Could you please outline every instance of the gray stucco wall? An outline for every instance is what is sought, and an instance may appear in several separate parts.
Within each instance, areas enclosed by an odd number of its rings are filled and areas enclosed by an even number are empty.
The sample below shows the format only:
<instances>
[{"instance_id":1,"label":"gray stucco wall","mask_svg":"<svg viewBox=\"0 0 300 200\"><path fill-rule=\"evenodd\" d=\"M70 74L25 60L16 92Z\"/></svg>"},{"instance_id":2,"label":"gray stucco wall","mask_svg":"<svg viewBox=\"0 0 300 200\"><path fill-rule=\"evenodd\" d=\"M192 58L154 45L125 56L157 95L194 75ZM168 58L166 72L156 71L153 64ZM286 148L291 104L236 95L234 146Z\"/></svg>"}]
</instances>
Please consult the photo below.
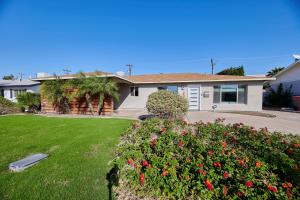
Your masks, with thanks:
<instances>
[{"instance_id":1,"label":"gray stucco wall","mask_svg":"<svg viewBox=\"0 0 300 200\"><path fill-rule=\"evenodd\" d=\"M188 98L188 86L191 85L195 86L199 86L200 90L200 110L212 110L212 106L215 105L213 102L213 85L230 84L238 84L247 85L247 104L225 103L221 103L217 104L216 110L230 110L253 111L262 111L262 97L263 91L262 87L263 83L262 81L256 82L236 82L224 83L220 82L214 83L202 83L180 84L153 84L137 85L133 85L139 87L139 96L130 96L130 85L124 84L120 85L120 101L117 103L115 103L115 109L145 109L147 100L149 95L154 92L158 90L157 87L167 85L178 85L178 93L184 97ZM204 97L203 92L208 93L208 97Z\"/></svg>"}]
</instances>

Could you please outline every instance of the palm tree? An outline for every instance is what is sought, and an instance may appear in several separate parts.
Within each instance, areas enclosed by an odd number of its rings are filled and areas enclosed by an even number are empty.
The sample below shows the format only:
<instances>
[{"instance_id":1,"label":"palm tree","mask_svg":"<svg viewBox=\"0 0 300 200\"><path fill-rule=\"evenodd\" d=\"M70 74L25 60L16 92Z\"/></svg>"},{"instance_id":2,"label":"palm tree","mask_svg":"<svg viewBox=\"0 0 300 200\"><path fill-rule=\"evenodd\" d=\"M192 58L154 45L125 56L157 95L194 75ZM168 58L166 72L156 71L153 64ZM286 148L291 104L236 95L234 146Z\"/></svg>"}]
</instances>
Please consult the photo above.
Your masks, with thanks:
<instances>
[{"instance_id":1,"label":"palm tree","mask_svg":"<svg viewBox=\"0 0 300 200\"><path fill-rule=\"evenodd\" d=\"M71 98L85 98L87 104L92 115L94 115L94 109L92 103L93 99L98 98L98 109L97 113L100 115L102 111L103 107L103 102L105 98L110 97L114 98L115 100L119 100L119 94L117 84L112 80L106 79L108 78L96 77L97 76L86 77L84 73L80 73L77 79L70 80L69 82L69 86L74 87L76 88L75 93L71 94Z\"/></svg>"},{"instance_id":2,"label":"palm tree","mask_svg":"<svg viewBox=\"0 0 300 200\"><path fill-rule=\"evenodd\" d=\"M279 73L281 71L285 69L285 67L276 67L271 70L267 72L267 76L272 77Z\"/></svg>"},{"instance_id":3,"label":"palm tree","mask_svg":"<svg viewBox=\"0 0 300 200\"><path fill-rule=\"evenodd\" d=\"M47 81L41 84L40 93L41 91L41 97L44 98L51 103L55 107L53 108L59 112L65 113L70 112L70 110L68 102L69 102L68 95L66 92L65 81L56 76L56 79Z\"/></svg>"}]
</instances>

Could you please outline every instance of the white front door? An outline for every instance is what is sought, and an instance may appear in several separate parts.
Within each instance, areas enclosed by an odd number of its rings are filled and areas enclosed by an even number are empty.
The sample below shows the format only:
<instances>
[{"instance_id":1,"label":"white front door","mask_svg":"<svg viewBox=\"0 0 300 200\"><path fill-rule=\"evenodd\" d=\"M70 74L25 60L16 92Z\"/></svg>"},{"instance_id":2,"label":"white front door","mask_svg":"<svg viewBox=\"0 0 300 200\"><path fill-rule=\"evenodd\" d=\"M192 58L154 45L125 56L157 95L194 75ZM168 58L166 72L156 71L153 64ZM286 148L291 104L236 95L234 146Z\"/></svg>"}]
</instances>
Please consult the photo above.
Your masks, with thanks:
<instances>
[{"instance_id":1,"label":"white front door","mask_svg":"<svg viewBox=\"0 0 300 200\"><path fill-rule=\"evenodd\" d=\"M200 110L200 89L199 85L195 86L188 86L188 96L189 106L189 110Z\"/></svg>"}]
</instances>

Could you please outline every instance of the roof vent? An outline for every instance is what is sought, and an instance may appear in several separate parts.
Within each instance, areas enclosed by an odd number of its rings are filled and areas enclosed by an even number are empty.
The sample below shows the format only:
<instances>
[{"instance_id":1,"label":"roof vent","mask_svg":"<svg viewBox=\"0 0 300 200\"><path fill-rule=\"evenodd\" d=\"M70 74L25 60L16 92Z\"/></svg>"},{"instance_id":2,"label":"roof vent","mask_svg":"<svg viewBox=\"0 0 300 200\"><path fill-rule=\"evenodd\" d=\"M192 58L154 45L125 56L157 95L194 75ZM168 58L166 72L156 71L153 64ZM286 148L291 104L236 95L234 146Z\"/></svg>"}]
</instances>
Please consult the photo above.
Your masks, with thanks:
<instances>
[{"instance_id":1,"label":"roof vent","mask_svg":"<svg viewBox=\"0 0 300 200\"><path fill-rule=\"evenodd\" d=\"M42 72L38 72L37 74L37 78L42 78L47 77L50 75L48 73Z\"/></svg>"},{"instance_id":2,"label":"roof vent","mask_svg":"<svg viewBox=\"0 0 300 200\"><path fill-rule=\"evenodd\" d=\"M293 55L293 56L295 60L295 62L298 62L300 59L300 55L295 55L297 54Z\"/></svg>"},{"instance_id":3,"label":"roof vent","mask_svg":"<svg viewBox=\"0 0 300 200\"><path fill-rule=\"evenodd\" d=\"M118 76L122 76L120 77L125 76L125 72L123 71L117 71L116 74Z\"/></svg>"}]
</instances>

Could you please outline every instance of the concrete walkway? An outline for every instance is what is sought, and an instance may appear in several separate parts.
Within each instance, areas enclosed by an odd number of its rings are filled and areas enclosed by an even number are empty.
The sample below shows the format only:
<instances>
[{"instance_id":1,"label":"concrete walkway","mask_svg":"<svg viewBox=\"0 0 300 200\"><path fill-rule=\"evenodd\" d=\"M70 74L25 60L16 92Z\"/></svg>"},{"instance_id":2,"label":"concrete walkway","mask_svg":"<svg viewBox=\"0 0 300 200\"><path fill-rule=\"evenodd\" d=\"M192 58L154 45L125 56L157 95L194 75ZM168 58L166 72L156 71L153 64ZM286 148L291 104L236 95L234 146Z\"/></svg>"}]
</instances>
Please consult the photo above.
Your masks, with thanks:
<instances>
[{"instance_id":1,"label":"concrete walkway","mask_svg":"<svg viewBox=\"0 0 300 200\"><path fill-rule=\"evenodd\" d=\"M225 123L237 123L241 122L247 125L252 126L258 129L266 127L271 131L277 131L285 133L300 134L300 113L283 112L277 111L265 111L264 109L263 113L271 114L277 116L273 118L256 116L237 114L225 113L215 112L203 111L193 112L189 112L187 116L189 121L192 122L202 121L205 122L212 122L216 120L214 119L221 118L225 118Z\"/></svg>"}]
</instances>

